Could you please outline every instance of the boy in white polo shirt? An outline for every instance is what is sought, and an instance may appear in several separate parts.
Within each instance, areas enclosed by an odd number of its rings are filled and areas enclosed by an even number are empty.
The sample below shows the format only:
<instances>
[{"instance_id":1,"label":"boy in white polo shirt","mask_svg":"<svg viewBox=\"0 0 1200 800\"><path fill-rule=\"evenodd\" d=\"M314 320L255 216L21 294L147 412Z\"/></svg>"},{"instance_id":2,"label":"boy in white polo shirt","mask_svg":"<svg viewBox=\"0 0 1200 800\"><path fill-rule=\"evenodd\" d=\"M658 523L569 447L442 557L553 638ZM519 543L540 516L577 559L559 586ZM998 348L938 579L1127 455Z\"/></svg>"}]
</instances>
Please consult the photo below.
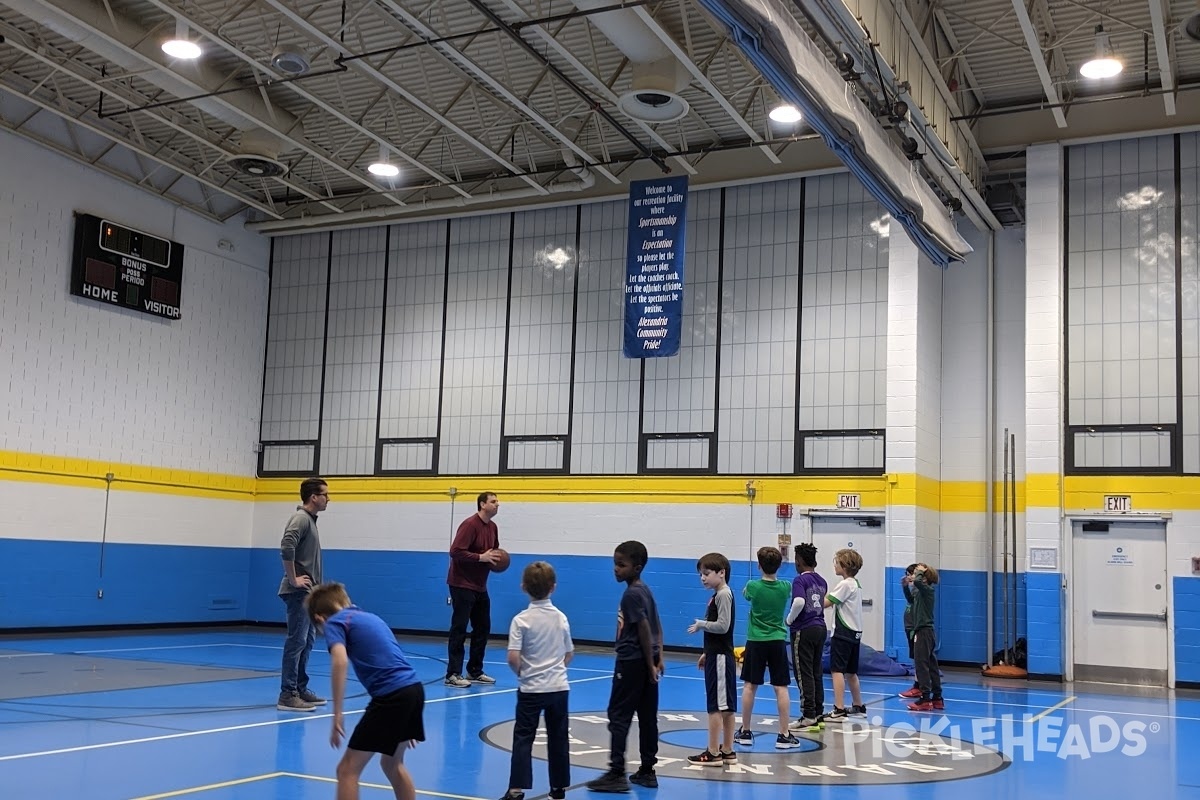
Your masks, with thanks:
<instances>
[{"instance_id":1,"label":"boy in white polo shirt","mask_svg":"<svg viewBox=\"0 0 1200 800\"><path fill-rule=\"evenodd\" d=\"M540 716L545 715L547 756L550 782L549 797L553 800L562 800L570 783L569 766L568 680L566 668L574 654L568 619L549 599L556 585L555 571L547 562L538 561L527 566L523 573L521 587L531 598L531 604L513 619L510 627L507 662L518 678L518 686L510 772L509 789L501 800L524 800L524 790L532 788L532 748Z\"/></svg>"}]
</instances>

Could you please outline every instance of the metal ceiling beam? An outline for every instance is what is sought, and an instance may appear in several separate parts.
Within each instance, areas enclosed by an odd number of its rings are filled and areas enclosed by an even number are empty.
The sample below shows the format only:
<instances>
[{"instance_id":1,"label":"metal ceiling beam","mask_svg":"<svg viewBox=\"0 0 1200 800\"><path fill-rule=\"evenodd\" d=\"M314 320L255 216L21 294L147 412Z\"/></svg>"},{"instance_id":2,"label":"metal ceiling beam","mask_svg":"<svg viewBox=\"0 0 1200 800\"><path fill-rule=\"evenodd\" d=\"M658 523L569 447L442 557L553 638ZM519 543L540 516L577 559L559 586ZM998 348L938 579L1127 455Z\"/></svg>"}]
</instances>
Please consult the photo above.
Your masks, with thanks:
<instances>
[{"instance_id":1,"label":"metal ceiling beam","mask_svg":"<svg viewBox=\"0 0 1200 800\"><path fill-rule=\"evenodd\" d=\"M62 74L98 92L103 96L107 95L123 103L128 103L131 99L120 94L118 83L102 83L77 71L83 68L78 62L66 60L58 61L48 55L49 45L40 44L35 49L23 44L21 32L0 22L0 33L6 37L6 44L13 49L49 67L52 75ZM182 124L166 116L151 112L141 112L156 122L164 125L213 150L222 157L234 155L233 151ZM318 193L281 176L273 179L308 198L319 201L334 210L341 211L340 207L333 206ZM222 190L243 202L248 202L243 194ZM171 167L186 172L176 165Z\"/></svg>"},{"instance_id":2,"label":"metal ceiling beam","mask_svg":"<svg viewBox=\"0 0 1200 800\"><path fill-rule=\"evenodd\" d=\"M643 6L632 7L633 10L710 96L714 99L729 116L754 142L764 142L764 137L744 118L675 40ZM782 164L781 160L769 146L764 145L759 148L773 164Z\"/></svg>"},{"instance_id":3,"label":"metal ceiling beam","mask_svg":"<svg viewBox=\"0 0 1200 800\"><path fill-rule=\"evenodd\" d=\"M470 197L469 193L453 184L453 180L436 169L409 155L396 145L356 121L336 107L305 89L299 82L290 81L281 85L306 101L326 112L357 132L383 147L389 152L435 180L448 185L464 197ZM273 80L279 80L286 77L263 64L217 33L181 10L162 0L146 0L154 6L178 19L186 22L192 30L204 36L224 50ZM387 197L398 204L403 205L402 201L391 193L384 193Z\"/></svg>"},{"instance_id":4,"label":"metal ceiling beam","mask_svg":"<svg viewBox=\"0 0 1200 800\"><path fill-rule=\"evenodd\" d=\"M612 107L616 107L619 99L610 86L585 65L547 29L541 25L530 25L521 29L529 31L539 37L545 45L591 84L596 92ZM678 149L643 121L632 120L633 124L638 127L669 154L673 154L673 160L690 175L698 175L698 170L683 156L678 154ZM501 5L520 22L525 22L533 18L514 0L497 0Z\"/></svg>"},{"instance_id":5,"label":"metal ceiling beam","mask_svg":"<svg viewBox=\"0 0 1200 800\"><path fill-rule=\"evenodd\" d=\"M597 159L581 147L529 105L518 97L500 81L448 42L439 42L430 46L442 55L444 59L460 68L484 83L532 121L548 135L573 152L608 180L618 185L622 182L610 171L599 164ZM391 11L416 33L428 40L439 39L438 34L426 25L415 15L408 11L395 0L379 0L382 6Z\"/></svg>"},{"instance_id":6,"label":"metal ceiling beam","mask_svg":"<svg viewBox=\"0 0 1200 800\"><path fill-rule=\"evenodd\" d=\"M1011 0L1015 12L1048 103L1053 104L1051 110L1058 128L1068 127L1065 115L1061 107L1062 99L1050 76L1040 42L1024 0Z\"/></svg>"},{"instance_id":7,"label":"metal ceiling beam","mask_svg":"<svg viewBox=\"0 0 1200 800\"><path fill-rule=\"evenodd\" d=\"M134 58L152 68L163 71L175 81L198 94L208 94L221 87L207 86L181 72L169 69L154 53L158 50L145 41L130 42L121 33L114 16L107 14L84 16L74 13L75 8L65 0L32 0L36 5L67 18L71 23L103 40L109 45ZM272 120L250 115L245 109L221 96L215 96L208 99L213 103L249 119L274 135L347 177L367 187L376 188L374 184L363 176L334 161L304 139L273 124Z\"/></svg>"},{"instance_id":8,"label":"metal ceiling beam","mask_svg":"<svg viewBox=\"0 0 1200 800\"><path fill-rule=\"evenodd\" d=\"M1166 6L1166 0L1149 0L1149 4L1156 58L1163 94L1165 113L1169 116L1174 116L1176 112L1175 84L1174 65L1170 57L1169 45L1166 34L1166 25L1165 21L1168 13Z\"/></svg>"},{"instance_id":9,"label":"metal ceiling beam","mask_svg":"<svg viewBox=\"0 0 1200 800\"><path fill-rule=\"evenodd\" d=\"M980 83L975 76L965 53L965 49L961 47L946 15L940 6L934 6L933 11L935 19L941 32L956 55L963 75L969 82L971 92L975 95L977 103L981 107L986 105L986 99Z\"/></svg>"},{"instance_id":10,"label":"metal ceiling beam","mask_svg":"<svg viewBox=\"0 0 1200 800\"><path fill-rule=\"evenodd\" d=\"M523 170L491 149L463 128L446 117L380 70L362 61L354 61L347 64L348 69L375 81L401 96L410 104L454 133L465 142L515 175L521 175L522 180L541 194L549 194L547 190L534 180L521 174ZM300 30L336 52L344 51L344 47L337 39L315 26L299 13L279 0L262 0Z\"/></svg>"},{"instance_id":11,"label":"metal ceiling beam","mask_svg":"<svg viewBox=\"0 0 1200 800\"><path fill-rule=\"evenodd\" d=\"M0 83L0 89L64 120L153 161L185 175L189 178L229 196L276 219L284 217L265 204L236 193L138 146L91 122L72 115L59 106L25 94L4 83ZM132 186L157 195L152 189L139 185L128 175L118 172L98 163L93 164L82 158L68 152L58 144L42 141L39 136L35 141L48 146L90 168L98 169ZM31 139L29 130L20 130L15 134ZM211 215L185 202L190 209L207 216Z\"/></svg>"}]
</instances>

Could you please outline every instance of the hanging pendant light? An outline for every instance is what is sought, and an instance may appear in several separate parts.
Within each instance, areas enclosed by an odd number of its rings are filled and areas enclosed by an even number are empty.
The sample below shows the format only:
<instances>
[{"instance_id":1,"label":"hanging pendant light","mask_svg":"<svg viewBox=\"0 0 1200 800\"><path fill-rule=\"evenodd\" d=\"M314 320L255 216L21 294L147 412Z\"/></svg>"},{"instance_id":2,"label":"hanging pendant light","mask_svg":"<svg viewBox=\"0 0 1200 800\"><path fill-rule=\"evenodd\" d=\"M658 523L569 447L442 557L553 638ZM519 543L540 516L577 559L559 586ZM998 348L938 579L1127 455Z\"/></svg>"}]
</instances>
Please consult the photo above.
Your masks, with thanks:
<instances>
[{"instance_id":1,"label":"hanging pendant light","mask_svg":"<svg viewBox=\"0 0 1200 800\"><path fill-rule=\"evenodd\" d=\"M1095 42L1095 56L1080 66L1080 74L1090 79L1104 79L1114 77L1123 70L1123 63L1115 56L1109 35L1104 31L1102 25L1098 25L1096 29Z\"/></svg>"},{"instance_id":2,"label":"hanging pendant light","mask_svg":"<svg viewBox=\"0 0 1200 800\"><path fill-rule=\"evenodd\" d=\"M165 41L161 46L162 51L171 57L186 60L193 60L199 58L202 54L202 49L198 44L188 38L188 28L186 22L181 19L176 19L176 32L174 38Z\"/></svg>"}]
</instances>

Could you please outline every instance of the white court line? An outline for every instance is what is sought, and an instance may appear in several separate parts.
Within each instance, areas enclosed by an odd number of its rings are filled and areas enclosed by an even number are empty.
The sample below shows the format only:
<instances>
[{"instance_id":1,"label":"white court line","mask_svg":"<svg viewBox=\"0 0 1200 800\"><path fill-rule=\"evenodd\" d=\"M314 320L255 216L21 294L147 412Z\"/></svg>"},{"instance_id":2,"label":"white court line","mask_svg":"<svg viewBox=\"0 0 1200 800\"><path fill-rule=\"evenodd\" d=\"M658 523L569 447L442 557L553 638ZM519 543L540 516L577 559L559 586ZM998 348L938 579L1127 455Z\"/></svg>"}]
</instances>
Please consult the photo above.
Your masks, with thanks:
<instances>
[{"instance_id":1,"label":"white court line","mask_svg":"<svg viewBox=\"0 0 1200 800\"><path fill-rule=\"evenodd\" d=\"M40 656L59 655L55 653L29 652L26 653L18 653L14 654L0 655L0 658L8 659Z\"/></svg>"},{"instance_id":2,"label":"white court line","mask_svg":"<svg viewBox=\"0 0 1200 800\"><path fill-rule=\"evenodd\" d=\"M484 800L484 798L419 789L415 789L415 794L443 798L447 798L451 800ZM311 780L328 783L337 783L337 779L326 776L318 776L298 773L282 772L277 776ZM359 781L359 786L363 787L387 790L392 791L392 786ZM151 797L145 800L153 800Z\"/></svg>"},{"instance_id":3,"label":"white court line","mask_svg":"<svg viewBox=\"0 0 1200 800\"><path fill-rule=\"evenodd\" d=\"M121 746L185 738L210 734L228 732L332 718L334 714L330 713L295 718L260 722L195 731L188 731L136 739L108 742L43 751L0 756L0 762L26 759L45 756L104 749ZM429 704L480 697L515 693L518 689L512 688L435 698L425 701ZM363 713L365 709L345 710L344 717ZM600 677L579 679L573 683L581 683L604 679L605 675Z\"/></svg>"},{"instance_id":4,"label":"white court line","mask_svg":"<svg viewBox=\"0 0 1200 800\"><path fill-rule=\"evenodd\" d=\"M1059 703L1046 709L1042 712L1031 718L1030 722L1036 722L1054 711L1064 707L1072 702L1076 699L1075 696L1070 696Z\"/></svg>"}]
</instances>

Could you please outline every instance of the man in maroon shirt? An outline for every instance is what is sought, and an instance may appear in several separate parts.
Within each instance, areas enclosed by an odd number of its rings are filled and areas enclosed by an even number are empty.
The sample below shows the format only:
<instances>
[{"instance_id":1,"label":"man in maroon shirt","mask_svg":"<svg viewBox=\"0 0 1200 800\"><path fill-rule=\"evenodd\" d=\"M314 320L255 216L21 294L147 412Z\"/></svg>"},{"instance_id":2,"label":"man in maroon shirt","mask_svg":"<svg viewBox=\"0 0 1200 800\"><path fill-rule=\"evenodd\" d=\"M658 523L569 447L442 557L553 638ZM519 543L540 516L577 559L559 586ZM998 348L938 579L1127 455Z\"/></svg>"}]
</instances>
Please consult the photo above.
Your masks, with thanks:
<instances>
[{"instance_id":1,"label":"man in maroon shirt","mask_svg":"<svg viewBox=\"0 0 1200 800\"><path fill-rule=\"evenodd\" d=\"M447 687L466 688L473 684L493 685L496 680L483 672L484 653L490 632L490 599L486 588L494 559L493 551L499 547L498 530L493 520L500 508L496 493L484 492L477 497L477 512L460 524L450 548L450 563L447 579L453 609L448 644L447 672L444 682ZM471 628L470 651L465 678L462 669L468 622Z\"/></svg>"}]
</instances>

